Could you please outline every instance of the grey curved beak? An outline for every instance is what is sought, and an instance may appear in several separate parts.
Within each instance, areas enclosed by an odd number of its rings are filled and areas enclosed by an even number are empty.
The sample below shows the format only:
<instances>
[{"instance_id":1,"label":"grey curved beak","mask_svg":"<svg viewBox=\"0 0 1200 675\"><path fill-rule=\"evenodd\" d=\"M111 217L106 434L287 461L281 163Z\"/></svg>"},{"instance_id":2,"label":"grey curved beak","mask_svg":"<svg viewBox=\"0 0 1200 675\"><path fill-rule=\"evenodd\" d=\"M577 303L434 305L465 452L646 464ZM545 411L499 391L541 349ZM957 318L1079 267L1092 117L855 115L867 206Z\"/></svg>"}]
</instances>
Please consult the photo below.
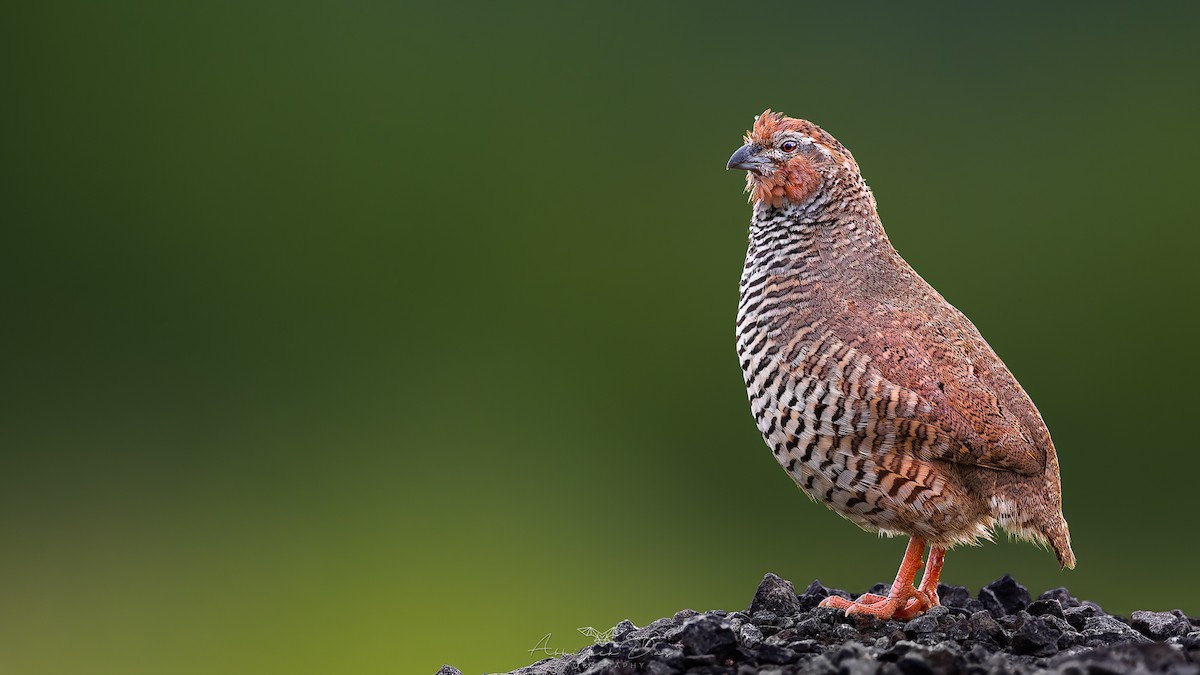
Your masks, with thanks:
<instances>
[{"instance_id":1,"label":"grey curved beak","mask_svg":"<svg viewBox=\"0 0 1200 675\"><path fill-rule=\"evenodd\" d=\"M749 143L739 148L730 158L727 164L727 169L750 170L754 170L758 169L770 161L757 155L762 149L761 145Z\"/></svg>"}]
</instances>

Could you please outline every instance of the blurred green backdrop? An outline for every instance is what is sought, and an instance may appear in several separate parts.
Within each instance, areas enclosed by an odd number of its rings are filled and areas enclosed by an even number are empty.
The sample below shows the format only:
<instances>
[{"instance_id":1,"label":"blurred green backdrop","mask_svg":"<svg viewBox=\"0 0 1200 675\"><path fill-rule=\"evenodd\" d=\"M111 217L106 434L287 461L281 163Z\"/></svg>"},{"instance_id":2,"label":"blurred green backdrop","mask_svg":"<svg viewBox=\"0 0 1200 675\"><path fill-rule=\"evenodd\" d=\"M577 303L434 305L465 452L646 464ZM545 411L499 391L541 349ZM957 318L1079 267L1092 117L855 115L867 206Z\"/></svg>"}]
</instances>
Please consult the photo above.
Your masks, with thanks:
<instances>
[{"instance_id":1,"label":"blurred green backdrop","mask_svg":"<svg viewBox=\"0 0 1200 675\"><path fill-rule=\"evenodd\" d=\"M1178 608L1200 614L1194 570L1197 438L1190 432L1196 368L1197 14L1184 6L900 5L700 4L88 3L25 3L0 22L3 87L0 135L4 352L0 510L0 672L17 673L431 673L445 661L472 673L513 669L537 659L527 651L550 632L549 648L577 649L589 641L574 628L649 621L681 609L744 608L764 571L858 589L893 575L905 542L874 539L804 498L774 463L749 416L733 346L733 321L749 213L739 175L722 169L754 115L767 106L819 122L855 152L896 246L927 279L975 321L1039 405L1058 443L1079 570L1061 574L1050 553L1007 542L952 553L944 579L974 588L1009 571L1038 591L1062 584L1114 611Z\"/></svg>"}]
</instances>

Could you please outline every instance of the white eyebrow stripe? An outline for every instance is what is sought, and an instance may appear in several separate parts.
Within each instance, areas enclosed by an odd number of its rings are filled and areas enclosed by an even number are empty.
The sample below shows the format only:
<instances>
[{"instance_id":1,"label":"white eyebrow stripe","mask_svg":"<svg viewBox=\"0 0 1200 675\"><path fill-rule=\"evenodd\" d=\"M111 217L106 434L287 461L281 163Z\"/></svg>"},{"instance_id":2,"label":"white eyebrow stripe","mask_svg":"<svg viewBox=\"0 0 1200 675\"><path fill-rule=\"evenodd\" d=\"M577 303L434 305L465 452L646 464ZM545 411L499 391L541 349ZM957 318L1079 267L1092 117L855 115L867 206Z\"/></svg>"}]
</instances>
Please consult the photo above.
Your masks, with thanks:
<instances>
[{"instance_id":1,"label":"white eyebrow stripe","mask_svg":"<svg viewBox=\"0 0 1200 675\"><path fill-rule=\"evenodd\" d=\"M832 152L826 147L811 137L803 134L797 134L799 142L804 144L813 146L824 155L827 157L832 158Z\"/></svg>"}]
</instances>

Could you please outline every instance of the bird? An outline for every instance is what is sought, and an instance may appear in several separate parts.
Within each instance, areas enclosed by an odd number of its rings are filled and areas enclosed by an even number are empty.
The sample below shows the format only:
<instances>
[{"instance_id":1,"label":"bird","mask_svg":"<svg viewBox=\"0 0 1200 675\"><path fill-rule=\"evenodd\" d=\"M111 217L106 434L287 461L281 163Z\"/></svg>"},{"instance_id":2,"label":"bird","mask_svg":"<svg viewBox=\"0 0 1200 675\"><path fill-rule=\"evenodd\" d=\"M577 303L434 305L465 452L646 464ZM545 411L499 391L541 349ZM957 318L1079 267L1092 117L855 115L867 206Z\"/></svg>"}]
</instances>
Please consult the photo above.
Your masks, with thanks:
<instances>
[{"instance_id":1,"label":"bird","mask_svg":"<svg viewBox=\"0 0 1200 675\"><path fill-rule=\"evenodd\" d=\"M737 351L755 423L778 463L805 494L867 531L910 538L901 565L887 595L866 594L852 601L832 595L822 605L886 620L912 618L939 604L938 584L947 548L991 540L996 529L1054 550L1061 568L1074 568L1076 561L1063 511L1059 463L1049 431L1030 397L968 318L947 301L899 255L883 229L875 199L850 151L816 124L769 110L759 114L726 168L745 171L752 212L736 322ZM915 574L926 566L919 585Z\"/></svg>"}]
</instances>

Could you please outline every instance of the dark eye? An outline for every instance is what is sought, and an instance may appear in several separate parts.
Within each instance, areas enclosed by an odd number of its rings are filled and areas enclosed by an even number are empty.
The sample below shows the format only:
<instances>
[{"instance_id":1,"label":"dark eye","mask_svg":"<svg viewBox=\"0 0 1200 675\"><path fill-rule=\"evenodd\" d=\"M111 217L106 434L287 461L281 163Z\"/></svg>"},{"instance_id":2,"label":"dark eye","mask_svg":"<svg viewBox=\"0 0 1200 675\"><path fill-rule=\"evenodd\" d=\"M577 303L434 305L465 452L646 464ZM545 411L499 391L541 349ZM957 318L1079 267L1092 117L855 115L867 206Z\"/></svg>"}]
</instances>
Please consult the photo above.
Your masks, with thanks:
<instances>
[{"instance_id":1,"label":"dark eye","mask_svg":"<svg viewBox=\"0 0 1200 675\"><path fill-rule=\"evenodd\" d=\"M782 143L780 147L781 150L789 153L795 151L798 146L798 144L794 141L789 140Z\"/></svg>"}]
</instances>

